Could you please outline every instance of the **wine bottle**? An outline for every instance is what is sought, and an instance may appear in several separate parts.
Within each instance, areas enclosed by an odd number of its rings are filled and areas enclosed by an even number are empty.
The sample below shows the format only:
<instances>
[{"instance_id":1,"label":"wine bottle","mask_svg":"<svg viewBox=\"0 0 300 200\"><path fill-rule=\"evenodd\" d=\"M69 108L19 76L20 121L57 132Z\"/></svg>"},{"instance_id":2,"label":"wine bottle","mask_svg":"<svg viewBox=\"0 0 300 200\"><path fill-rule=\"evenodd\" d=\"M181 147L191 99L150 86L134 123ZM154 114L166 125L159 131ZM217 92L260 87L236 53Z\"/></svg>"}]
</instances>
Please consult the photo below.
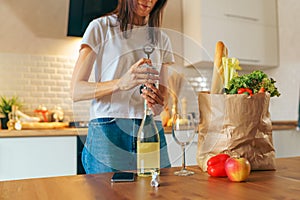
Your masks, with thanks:
<instances>
[{"instance_id":1,"label":"wine bottle","mask_svg":"<svg viewBox=\"0 0 300 200\"><path fill-rule=\"evenodd\" d=\"M144 106L144 116L140 125L137 136L137 172L138 176L150 176L155 172L160 173L160 139L158 130L151 110L147 105L146 101L145 99Z\"/></svg>"},{"instance_id":2,"label":"wine bottle","mask_svg":"<svg viewBox=\"0 0 300 200\"><path fill-rule=\"evenodd\" d=\"M7 123L8 130L20 130L22 129L22 125L20 120L19 119L17 115L18 107L16 105L12 105L12 111L8 114L9 120Z\"/></svg>"}]
</instances>

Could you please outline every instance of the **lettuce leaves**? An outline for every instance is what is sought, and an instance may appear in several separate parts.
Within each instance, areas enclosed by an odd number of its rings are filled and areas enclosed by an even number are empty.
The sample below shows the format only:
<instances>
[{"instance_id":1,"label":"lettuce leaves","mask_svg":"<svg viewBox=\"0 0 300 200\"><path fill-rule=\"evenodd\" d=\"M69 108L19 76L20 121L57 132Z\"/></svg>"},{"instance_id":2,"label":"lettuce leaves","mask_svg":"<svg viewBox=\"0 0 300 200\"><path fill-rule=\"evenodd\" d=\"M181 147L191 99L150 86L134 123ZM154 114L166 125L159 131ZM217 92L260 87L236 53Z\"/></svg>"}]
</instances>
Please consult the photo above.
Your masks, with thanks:
<instances>
[{"instance_id":1,"label":"lettuce leaves","mask_svg":"<svg viewBox=\"0 0 300 200\"><path fill-rule=\"evenodd\" d=\"M280 94L278 90L275 86L276 81L274 79L270 78L263 72L259 70L256 70L249 74L247 74L240 76L236 76L232 78L229 82L228 86L225 90L226 94L236 94L238 93L238 89L243 88L249 88L253 91L253 95L259 92L262 87L265 91L270 93L271 98L272 97L277 96L277 97L281 95Z\"/></svg>"}]
</instances>

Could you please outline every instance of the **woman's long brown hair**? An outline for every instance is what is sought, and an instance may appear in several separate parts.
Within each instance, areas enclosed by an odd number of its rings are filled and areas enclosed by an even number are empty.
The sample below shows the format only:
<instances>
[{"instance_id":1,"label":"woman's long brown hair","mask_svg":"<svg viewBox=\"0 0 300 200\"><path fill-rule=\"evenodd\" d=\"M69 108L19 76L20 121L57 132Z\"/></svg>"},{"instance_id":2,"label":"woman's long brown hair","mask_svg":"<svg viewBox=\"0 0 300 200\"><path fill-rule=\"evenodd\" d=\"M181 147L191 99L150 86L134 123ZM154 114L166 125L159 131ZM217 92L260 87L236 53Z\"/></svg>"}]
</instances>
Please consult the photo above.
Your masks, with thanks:
<instances>
[{"instance_id":1,"label":"woman's long brown hair","mask_svg":"<svg viewBox=\"0 0 300 200\"><path fill-rule=\"evenodd\" d=\"M134 25L134 11L135 7L134 2L133 0L119 0L119 3L117 8L115 12L116 12L118 16L118 20L120 24L120 27L124 37L127 38L129 37L129 34L132 29ZM163 9L167 2L167 0L157 0L157 1L154 7L150 13L148 22L148 26L153 28L149 28L149 35L152 43L156 43L157 41L156 37L157 33L156 28L160 27L162 23L163 13Z\"/></svg>"}]
</instances>

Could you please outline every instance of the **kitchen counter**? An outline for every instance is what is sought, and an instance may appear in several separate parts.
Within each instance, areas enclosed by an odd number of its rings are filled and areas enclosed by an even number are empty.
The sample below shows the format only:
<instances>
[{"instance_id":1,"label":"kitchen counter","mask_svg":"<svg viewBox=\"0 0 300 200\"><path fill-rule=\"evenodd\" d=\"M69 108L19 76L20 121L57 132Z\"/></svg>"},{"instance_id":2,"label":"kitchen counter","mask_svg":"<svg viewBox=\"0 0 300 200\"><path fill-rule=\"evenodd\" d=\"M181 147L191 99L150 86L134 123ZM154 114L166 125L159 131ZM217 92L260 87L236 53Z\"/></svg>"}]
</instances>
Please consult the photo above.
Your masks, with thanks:
<instances>
[{"instance_id":1,"label":"kitchen counter","mask_svg":"<svg viewBox=\"0 0 300 200\"><path fill-rule=\"evenodd\" d=\"M39 137L58 136L75 136L86 135L87 133L87 128L63 128L61 129L53 129L33 130L22 130L18 131L14 130L0 130L0 138L19 137Z\"/></svg>"},{"instance_id":2,"label":"kitchen counter","mask_svg":"<svg viewBox=\"0 0 300 200\"><path fill-rule=\"evenodd\" d=\"M296 130L298 123L297 121L273 121L272 124L272 130ZM171 133L172 129L172 127L164 127L165 133Z\"/></svg>"},{"instance_id":3,"label":"kitchen counter","mask_svg":"<svg viewBox=\"0 0 300 200\"><path fill-rule=\"evenodd\" d=\"M19 137L35 137L54 136L76 136L87 135L88 129L86 128L65 128L61 129L53 129L33 130L23 130L19 131L13 130L12 131L6 130L1 130L0 128L0 138ZM296 126L286 125L273 125L273 130L296 130ZM164 127L165 133L167 134L171 134L171 127Z\"/></svg>"},{"instance_id":4,"label":"kitchen counter","mask_svg":"<svg viewBox=\"0 0 300 200\"><path fill-rule=\"evenodd\" d=\"M300 195L300 190L299 186L300 180L300 157L292 157L288 158L281 158L276 160L277 167L276 171L252 171L246 182L237 183L231 182L226 178L214 178L203 172L196 166L190 167L195 173L193 176L183 177L173 175L174 171L179 169L177 168L161 169L160 182L160 187L156 188L150 186L150 177L145 178L137 177L134 182L112 183L110 181L112 173L88 175L65 176L61 177L31 179L15 181L6 181L0 182L0 199L4 200L19 199L29 199L33 200L38 199L70 199L74 200L78 199L82 200L103 199L234 199L298 199Z\"/></svg>"},{"instance_id":5,"label":"kitchen counter","mask_svg":"<svg viewBox=\"0 0 300 200\"><path fill-rule=\"evenodd\" d=\"M12 131L0 129L0 138L17 137L33 137L54 136L75 136L86 135L87 133L87 128L56 128L52 129L28 129L19 131L13 130ZM297 125L297 121L276 121L272 123L273 130L296 130ZM165 133L170 135L171 131L171 127L164 127Z\"/></svg>"},{"instance_id":6,"label":"kitchen counter","mask_svg":"<svg viewBox=\"0 0 300 200\"><path fill-rule=\"evenodd\" d=\"M275 130L296 130L297 126L298 126L298 122L296 121L273 121L272 124L272 129Z\"/></svg>"}]
</instances>

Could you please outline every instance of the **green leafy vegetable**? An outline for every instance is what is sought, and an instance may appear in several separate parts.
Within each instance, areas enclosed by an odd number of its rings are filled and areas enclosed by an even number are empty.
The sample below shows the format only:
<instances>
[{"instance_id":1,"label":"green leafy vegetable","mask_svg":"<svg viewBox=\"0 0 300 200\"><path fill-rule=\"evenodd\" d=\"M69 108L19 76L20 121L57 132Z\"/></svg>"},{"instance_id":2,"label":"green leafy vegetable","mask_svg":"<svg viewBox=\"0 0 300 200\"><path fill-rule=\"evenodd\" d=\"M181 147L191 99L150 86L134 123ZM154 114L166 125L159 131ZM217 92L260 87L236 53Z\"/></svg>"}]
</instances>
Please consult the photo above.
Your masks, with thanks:
<instances>
[{"instance_id":1,"label":"green leafy vegetable","mask_svg":"<svg viewBox=\"0 0 300 200\"><path fill-rule=\"evenodd\" d=\"M271 97L276 96L280 96L279 92L275 86L275 80L271 78L267 78L269 77L263 72L259 70L256 70L249 74L247 74L240 76L233 77L229 82L229 87L225 88L225 92L228 94L237 94L239 89L242 88L249 88L253 91L253 95L262 91L269 92Z\"/></svg>"}]
</instances>

